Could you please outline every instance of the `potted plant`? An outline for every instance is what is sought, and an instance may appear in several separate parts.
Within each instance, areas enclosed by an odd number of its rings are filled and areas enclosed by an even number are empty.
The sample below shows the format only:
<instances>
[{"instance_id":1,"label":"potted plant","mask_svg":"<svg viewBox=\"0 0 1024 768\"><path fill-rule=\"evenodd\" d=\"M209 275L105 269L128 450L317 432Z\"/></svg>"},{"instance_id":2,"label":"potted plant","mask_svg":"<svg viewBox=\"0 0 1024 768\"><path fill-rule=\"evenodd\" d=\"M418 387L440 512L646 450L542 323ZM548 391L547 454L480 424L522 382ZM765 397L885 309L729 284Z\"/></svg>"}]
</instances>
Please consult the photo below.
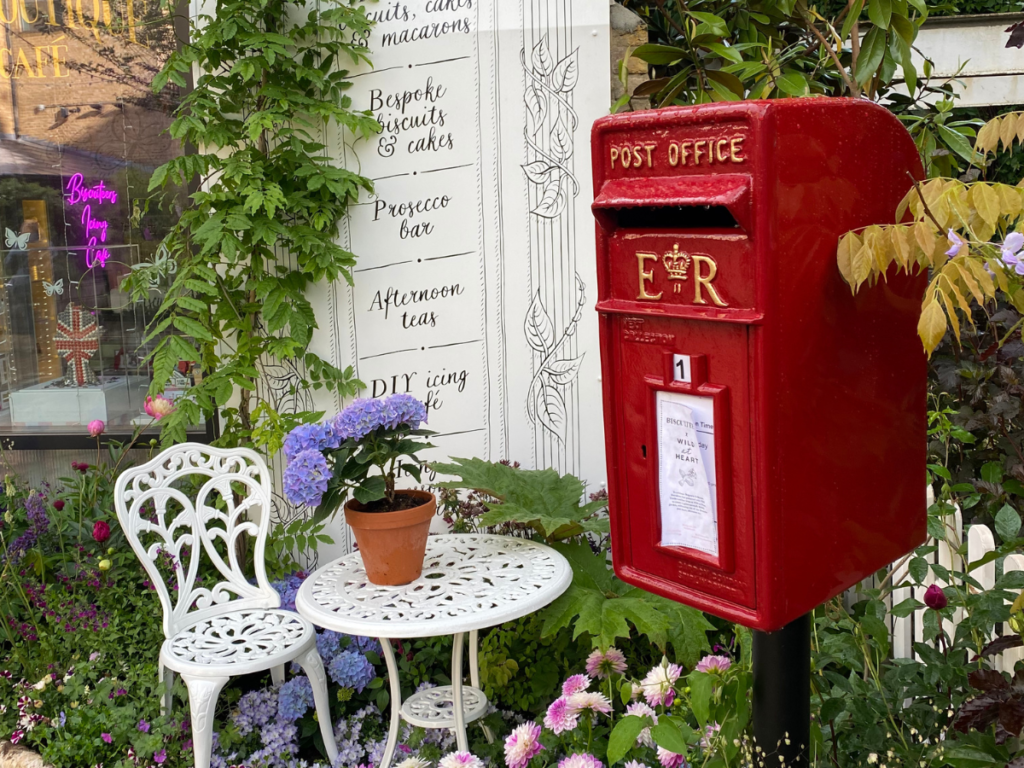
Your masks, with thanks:
<instances>
[{"instance_id":1,"label":"potted plant","mask_svg":"<svg viewBox=\"0 0 1024 768\"><path fill-rule=\"evenodd\" d=\"M400 470L420 482L420 465L416 453L433 445L418 439L434 433L418 428L427 419L425 404L408 394L395 394L385 399L358 399L327 422L300 425L291 431L283 444L287 463L284 475L285 496L292 503L316 507L314 518L319 521L335 513L343 501L346 521L353 530L370 582L392 586L406 584L420 577L430 523L437 507L434 494L421 490L395 490L396 475Z\"/></svg>"}]
</instances>

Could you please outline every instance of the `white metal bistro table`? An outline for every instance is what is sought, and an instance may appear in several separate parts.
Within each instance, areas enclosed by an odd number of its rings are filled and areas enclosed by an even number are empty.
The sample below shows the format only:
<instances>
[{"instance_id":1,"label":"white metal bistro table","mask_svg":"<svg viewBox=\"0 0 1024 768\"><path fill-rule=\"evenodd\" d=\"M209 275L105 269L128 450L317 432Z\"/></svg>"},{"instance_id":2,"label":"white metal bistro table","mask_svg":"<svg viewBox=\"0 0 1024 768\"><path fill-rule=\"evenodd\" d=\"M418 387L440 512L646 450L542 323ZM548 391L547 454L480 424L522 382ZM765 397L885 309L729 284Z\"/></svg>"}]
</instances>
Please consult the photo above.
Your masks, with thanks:
<instances>
[{"instance_id":1,"label":"white metal bistro table","mask_svg":"<svg viewBox=\"0 0 1024 768\"><path fill-rule=\"evenodd\" d=\"M304 581L295 598L298 613L318 626L351 635L380 638L389 676L391 709L389 733L381 768L389 768L397 745L400 720L423 727L454 729L459 751L469 750L465 724L484 716L488 702L479 685L477 631L523 617L551 603L567 589L573 576L568 560L548 546L520 538L483 534L431 536L428 540L422 575L415 582L399 587L379 586L368 582L359 552L344 556L315 571ZM424 690L402 701L398 670L390 640L454 635L451 685ZM470 687L462 686L464 633L470 632Z\"/></svg>"}]
</instances>

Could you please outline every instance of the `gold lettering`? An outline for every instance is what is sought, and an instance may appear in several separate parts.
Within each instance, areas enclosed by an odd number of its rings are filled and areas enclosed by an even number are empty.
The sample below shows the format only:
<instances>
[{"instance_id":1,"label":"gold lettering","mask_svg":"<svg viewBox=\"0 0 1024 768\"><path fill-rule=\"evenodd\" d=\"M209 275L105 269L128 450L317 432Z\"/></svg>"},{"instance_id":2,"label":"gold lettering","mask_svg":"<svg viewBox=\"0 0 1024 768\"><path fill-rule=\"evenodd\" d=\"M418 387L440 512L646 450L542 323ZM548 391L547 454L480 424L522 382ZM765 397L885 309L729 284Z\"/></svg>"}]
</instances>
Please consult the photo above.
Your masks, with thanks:
<instances>
[{"instance_id":1,"label":"gold lettering","mask_svg":"<svg viewBox=\"0 0 1024 768\"><path fill-rule=\"evenodd\" d=\"M31 19L29 18L25 0L19 0L19 7L22 20L27 24L35 24L39 19L40 14L38 6L35 9L35 16Z\"/></svg>"},{"instance_id":2,"label":"gold lettering","mask_svg":"<svg viewBox=\"0 0 1024 768\"><path fill-rule=\"evenodd\" d=\"M621 164L624 169L630 168L632 163L632 154L630 148L627 146L621 151L620 156Z\"/></svg>"},{"instance_id":3,"label":"gold lettering","mask_svg":"<svg viewBox=\"0 0 1024 768\"><path fill-rule=\"evenodd\" d=\"M657 143L649 143L644 145L647 153L647 161L648 167L652 168L654 164L652 154L653 150L657 148Z\"/></svg>"},{"instance_id":4,"label":"gold lettering","mask_svg":"<svg viewBox=\"0 0 1024 768\"><path fill-rule=\"evenodd\" d=\"M703 255L693 254L695 294L694 304L708 304L703 297L702 287L706 288L714 304L720 307L728 307L727 303L723 301L712 284L717 274L717 265L713 258ZM702 276L701 269L701 264L708 264L708 273Z\"/></svg>"},{"instance_id":5,"label":"gold lettering","mask_svg":"<svg viewBox=\"0 0 1024 768\"><path fill-rule=\"evenodd\" d=\"M10 68L10 64L12 61L11 51L6 48L0 48L0 78L7 79L7 80L11 79L12 73ZM9 62L5 65L3 59L5 55Z\"/></svg>"},{"instance_id":6,"label":"gold lettering","mask_svg":"<svg viewBox=\"0 0 1024 768\"><path fill-rule=\"evenodd\" d=\"M48 9L49 13L47 22L47 26L60 26L60 20L57 15L55 7L55 0L48 0Z\"/></svg>"},{"instance_id":7,"label":"gold lettering","mask_svg":"<svg viewBox=\"0 0 1024 768\"><path fill-rule=\"evenodd\" d=\"M37 74L33 71L30 63L24 49L18 49L18 59L17 63L14 67L14 73L12 76L16 78L18 77L17 71L19 67L23 67L28 73L28 78L35 78L44 76L41 73Z\"/></svg>"},{"instance_id":8,"label":"gold lettering","mask_svg":"<svg viewBox=\"0 0 1024 768\"><path fill-rule=\"evenodd\" d=\"M639 280L639 292L637 298L639 300L659 300L662 296L662 291L654 295L647 292L647 281L653 281L654 277L653 269L648 271L644 270L645 261L652 260L657 262L658 258L657 254L643 253L637 253Z\"/></svg>"},{"instance_id":9,"label":"gold lettering","mask_svg":"<svg viewBox=\"0 0 1024 768\"><path fill-rule=\"evenodd\" d=\"M681 153L681 163L683 166L687 165L687 159L689 152L689 148L692 147L693 142L689 141L684 141L680 143Z\"/></svg>"},{"instance_id":10,"label":"gold lettering","mask_svg":"<svg viewBox=\"0 0 1024 768\"><path fill-rule=\"evenodd\" d=\"M126 9L126 14L128 22L129 32L129 37L132 43L136 43L138 42L136 38L136 30L133 0L127 0Z\"/></svg>"},{"instance_id":11,"label":"gold lettering","mask_svg":"<svg viewBox=\"0 0 1024 768\"><path fill-rule=\"evenodd\" d=\"M0 22L9 25L15 23L17 16L17 8L15 4L16 0L0 0ZM8 10L10 11L8 16Z\"/></svg>"},{"instance_id":12,"label":"gold lettering","mask_svg":"<svg viewBox=\"0 0 1024 768\"><path fill-rule=\"evenodd\" d=\"M699 166L702 151L701 147L706 143L702 140L698 140L693 142L694 150L694 164Z\"/></svg>"},{"instance_id":13,"label":"gold lettering","mask_svg":"<svg viewBox=\"0 0 1024 768\"><path fill-rule=\"evenodd\" d=\"M44 73L43 53L47 48L47 46L40 47L39 45L34 48L37 67L40 74Z\"/></svg>"},{"instance_id":14,"label":"gold lettering","mask_svg":"<svg viewBox=\"0 0 1024 768\"><path fill-rule=\"evenodd\" d=\"M62 74L60 68L62 61L60 55L60 49L64 49L66 51L69 47L66 45L52 45L51 49L53 60L53 69L55 78L62 78L70 76L68 71L66 71ZM67 64L66 55L62 63Z\"/></svg>"},{"instance_id":15,"label":"gold lettering","mask_svg":"<svg viewBox=\"0 0 1024 768\"><path fill-rule=\"evenodd\" d=\"M732 162L737 163L745 162L745 157L740 154L743 151L741 146L745 139L743 136L732 137L730 141L730 149Z\"/></svg>"},{"instance_id":16,"label":"gold lettering","mask_svg":"<svg viewBox=\"0 0 1024 768\"><path fill-rule=\"evenodd\" d=\"M722 147L729 144L729 140L725 139L719 139L716 143L715 149L716 149L717 158L719 162L725 162L729 157L728 153L723 156Z\"/></svg>"},{"instance_id":17,"label":"gold lettering","mask_svg":"<svg viewBox=\"0 0 1024 768\"><path fill-rule=\"evenodd\" d=\"M614 167L615 163L618 159L619 155L619 149L613 146L610 150L610 159L612 167Z\"/></svg>"},{"instance_id":18,"label":"gold lettering","mask_svg":"<svg viewBox=\"0 0 1024 768\"><path fill-rule=\"evenodd\" d=\"M639 144L633 148L633 157L634 165L638 168L642 167L643 159L640 151L642 148Z\"/></svg>"},{"instance_id":19,"label":"gold lettering","mask_svg":"<svg viewBox=\"0 0 1024 768\"><path fill-rule=\"evenodd\" d=\"M668 162L671 167L676 167L679 163L679 145L675 142L670 142L668 149Z\"/></svg>"}]
</instances>

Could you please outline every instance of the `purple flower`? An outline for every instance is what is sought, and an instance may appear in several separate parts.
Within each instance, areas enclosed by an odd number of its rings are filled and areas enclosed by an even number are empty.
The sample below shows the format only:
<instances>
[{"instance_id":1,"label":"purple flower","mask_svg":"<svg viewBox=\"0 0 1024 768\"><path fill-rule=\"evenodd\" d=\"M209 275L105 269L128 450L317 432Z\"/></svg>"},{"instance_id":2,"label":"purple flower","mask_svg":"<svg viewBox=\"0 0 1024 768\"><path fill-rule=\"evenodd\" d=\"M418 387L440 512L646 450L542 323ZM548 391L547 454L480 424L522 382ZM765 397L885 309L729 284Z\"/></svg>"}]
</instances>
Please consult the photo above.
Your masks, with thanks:
<instances>
[{"instance_id":1,"label":"purple flower","mask_svg":"<svg viewBox=\"0 0 1024 768\"><path fill-rule=\"evenodd\" d=\"M301 717L314 704L312 686L307 676L298 676L280 686L278 693L278 705L277 714L279 719L284 722L293 722Z\"/></svg>"},{"instance_id":2,"label":"purple flower","mask_svg":"<svg viewBox=\"0 0 1024 768\"><path fill-rule=\"evenodd\" d=\"M1021 259L1020 254L1021 249L1024 248L1024 234L1017 232L1012 232L1006 238L1001 247L1001 261L1007 266L1012 267L1017 274L1024 275L1024 259Z\"/></svg>"},{"instance_id":3,"label":"purple flower","mask_svg":"<svg viewBox=\"0 0 1024 768\"><path fill-rule=\"evenodd\" d=\"M561 760L558 764L558 768L603 768L602 762L592 755L585 753L580 754L578 753L569 756Z\"/></svg>"},{"instance_id":4,"label":"purple flower","mask_svg":"<svg viewBox=\"0 0 1024 768\"><path fill-rule=\"evenodd\" d=\"M153 759L155 763L160 764L164 763L167 757L165 749L162 748L154 754Z\"/></svg>"},{"instance_id":5,"label":"purple flower","mask_svg":"<svg viewBox=\"0 0 1024 768\"><path fill-rule=\"evenodd\" d=\"M333 432L328 425L319 423L301 424L294 428L285 439L283 449L286 459L290 461L303 451L310 450L321 451L326 448L337 448L339 443L334 440Z\"/></svg>"},{"instance_id":6,"label":"purple flower","mask_svg":"<svg viewBox=\"0 0 1024 768\"><path fill-rule=\"evenodd\" d=\"M958 236L954 230L950 229L947 235L947 239L951 246L945 253L946 256L952 257L956 256L965 242Z\"/></svg>"},{"instance_id":7,"label":"purple flower","mask_svg":"<svg viewBox=\"0 0 1024 768\"><path fill-rule=\"evenodd\" d=\"M596 648L586 659L586 671L589 676L599 679L605 679L614 674L622 674L628 669L624 653L611 646L607 651L603 652Z\"/></svg>"},{"instance_id":8,"label":"purple flower","mask_svg":"<svg viewBox=\"0 0 1024 768\"><path fill-rule=\"evenodd\" d=\"M342 441L349 439L359 440L383 426L389 424L389 416L385 405L381 400L369 398L360 398L355 400L331 421L331 427L334 434Z\"/></svg>"},{"instance_id":9,"label":"purple flower","mask_svg":"<svg viewBox=\"0 0 1024 768\"><path fill-rule=\"evenodd\" d=\"M697 664L695 668L696 671L705 673L714 672L723 673L729 669L732 663L731 659L722 655L709 655L702 658Z\"/></svg>"},{"instance_id":10,"label":"purple flower","mask_svg":"<svg viewBox=\"0 0 1024 768\"><path fill-rule=\"evenodd\" d=\"M506 739L504 747L505 761L508 768L525 768L529 763L545 747L538 741L542 731L540 726L531 722L517 726Z\"/></svg>"},{"instance_id":11,"label":"purple flower","mask_svg":"<svg viewBox=\"0 0 1024 768\"><path fill-rule=\"evenodd\" d=\"M589 688L591 681L588 676L581 674L577 674L569 677L563 684L562 689L562 695L566 697L585 691Z\"/></svg>"},{"instance_id":12,"label":"purple flower","mask_svg":"<svg viewBox=\"0 0 1024 768\"><path fill-rule=\"evenodd\" d=\"M926 606L934 610L942 610L947 606L948 600L942 588L935 584L927 588L924 597L924 602Z\"/></svg>"},{"instance_id":13,"label":"purple flower","mask_svg":"<svg viewBox=\"0 0 1024 768\"><path fill-rule=\"evenodd\" d=\"M111 744L113 740L111 734L105 732L101 734L101 738L106 744Z\"/></svg>"},{"instance_id":14,"label":"purple flower","mask_svg":"<svg viewBox=\"0 0 1024 768\"><path fill-rule=\"evenodd\" d=\"M376 671L372 664L360 653L350 650L346 650L334 656L327 668L327 672L335 683L344 688L351 688L360 693L376 676Z\"/></svg>"},{"instance_id":15,"label":"purple flower","mask_svg":"<svg viewBox=\"0 0 1024 768\"><path fill-rule=\"evenodd\" d=\"M272 690L251 691L243 695L239 701L237 714L233 715L232 720L240 735L245 736L255 730L260 730L276 718L278 707L276 692Z\"/></svg>"},{"instance_id":16,"label":"purple flower","mask_svg":"<svg viewBox=\"0 0 1024 768\"><path fill-rule=\"evenodd\" d=\"M327 489L331 471L323 454L316 450L308 449L300 452L291 460L284 472L283 481L286 498L293 503L314 506L319 505Z\"/></svg>"},{"instance_id":17,"label":"purple flower","mask_svg":"<svg viewBox=\"0 0 1024 768\"><path fill-rule=\"evenodd\" d=\"M425 405L416 398L411 395L403 393L398 393L390 396L384 402L387 419L386 426L391 429L395 429L404 424L412 430L418 429L421 423L427 421L427 413Z\"/></svg>"},{"instance_id":18,"label":"purple flower","mask_svg":"<svg viewBox=\"0 0 1024 768\"><path fill-rule=\"evenodd\" d=\"M549 707L544 718L544 725L557 735L575 729L578 723L578 713L570 707L568 699L563 696L555 700Z\"/></svg>"},{"instance_id":19,"label":"purple flower","mask_svg":"<svg viewBox=\"0 0 1024 768\"><path fill-rule=\"evenodd\" d=\"M707 749L711 747L713 739L721 731L721 726L718 722L706 724L700 744L703 748Z\"/></svg>"},{"instance_id":20,"label":"purple flower","mask_svg":"<svg viewBox=\"0 0 1024 768\"><path fill-rule=\"evenodd\" d=\"M329 630L325 630L317 635L316 643L318 652L325 664L329 664L332 659L336 656L340 649L340 644L341 640L344 636L340 633Z\"/></svg>"},{"instance_id":21,"label":"purple flower","mask_svg":"<svg viewBox=\"0 0 1024 768\"><path fill-rule=\"evenodd\" d=\"M138 731L144 733L148 733L150 729L150 725L145 719L141 719L137 726Z\"/></svg>"}]
</instances>

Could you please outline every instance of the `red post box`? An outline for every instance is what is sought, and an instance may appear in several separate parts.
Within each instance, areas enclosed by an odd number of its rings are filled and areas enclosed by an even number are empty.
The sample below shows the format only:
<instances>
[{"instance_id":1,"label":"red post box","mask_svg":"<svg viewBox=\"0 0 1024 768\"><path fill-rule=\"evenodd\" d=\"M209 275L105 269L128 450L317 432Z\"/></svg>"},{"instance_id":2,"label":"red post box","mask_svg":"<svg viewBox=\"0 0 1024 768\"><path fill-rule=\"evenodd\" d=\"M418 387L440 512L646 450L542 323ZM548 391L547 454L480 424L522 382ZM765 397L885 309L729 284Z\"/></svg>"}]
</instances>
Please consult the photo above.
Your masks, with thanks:
<instances>
[{"instance_id":1,"label":"red post box","mask_svg":"<svg viewBox=\"0 0 1024 768\"><path fill-rule=\"evenodd\" d=\"M926 362L916 330L925 277L898 275L852 296L836 265L837 239L851 229L892 221L898 203L922 172L915 144L896 118L879 106L860 100L825 98L724 103L603 117L592 130L603 387L614 567L622 580L756 629L778 629L912 549L925 539Z\"/></svg>"}]
</instances>

